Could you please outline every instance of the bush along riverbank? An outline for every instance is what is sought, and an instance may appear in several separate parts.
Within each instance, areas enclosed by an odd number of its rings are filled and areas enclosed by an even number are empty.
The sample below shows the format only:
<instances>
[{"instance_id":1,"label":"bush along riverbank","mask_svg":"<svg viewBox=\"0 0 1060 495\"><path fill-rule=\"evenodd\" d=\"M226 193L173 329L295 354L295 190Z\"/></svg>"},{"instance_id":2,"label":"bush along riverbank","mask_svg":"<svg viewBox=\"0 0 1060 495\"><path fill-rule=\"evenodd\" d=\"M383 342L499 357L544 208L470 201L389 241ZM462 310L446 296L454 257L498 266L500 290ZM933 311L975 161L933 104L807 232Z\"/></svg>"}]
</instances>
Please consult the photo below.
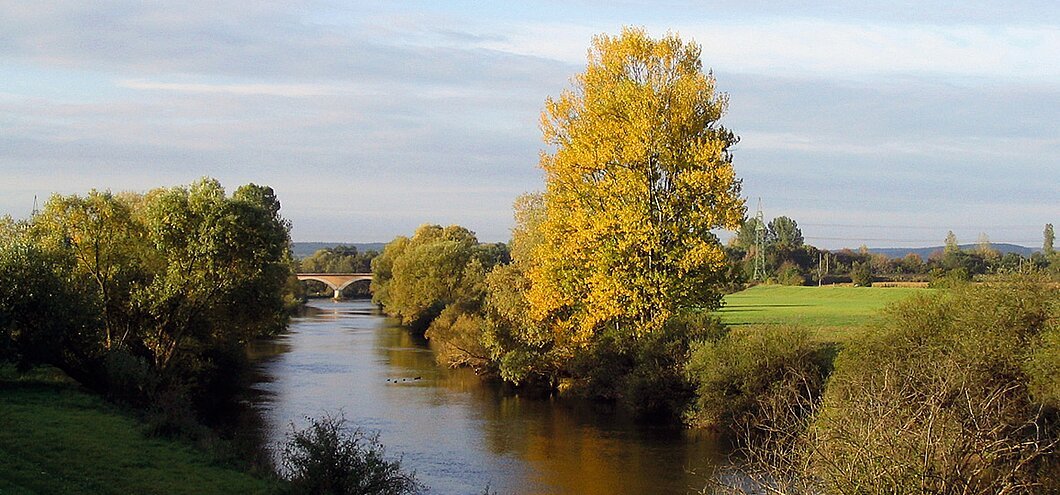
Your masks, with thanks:
<instances>
[{"instance_id":1,"label":"bush along riverbank","mask_svg":"<svg viewBox=\"0 0 1060 495\"><path fill-rule=\"evenodd\" d=\"M718 425L736 438L745 463L737 468L739 475L720 478L717 493L742 493L746 486L726 484L723 480L757 480L756 494L766 485L771 493L836 493L890 494L897 493L1031 494L1060 493L1060 289L1041 278L1016 278L984 286L966 286L917 297L890 307L866 338L847 343L829 364L806 334L775 327L774 336L751 332L732 332L716 343L701 345L693 354L690 369L698 388L694 418Z\"/></svg>"},{"instance_id":2,"label":"bush along riverbank","mask_svg":"<svg viewBox=\"0 0 1060 495\"><path fill-rule=\"evenodd\" d=\"M91 393L55 368L38 368L22 374L10 366L0 367L0 492L5 495L58 494L197 494L312 494L397 495L423 493L427 488L401 466L400 460L389 458L375 436L361 429L349 427L342 418L325 417L311 421L305 429L290 432L278 466L249 462L228 442L205 431L197 438L161 436L149 416L112 404Z\"/></svg>"}]
</instances>

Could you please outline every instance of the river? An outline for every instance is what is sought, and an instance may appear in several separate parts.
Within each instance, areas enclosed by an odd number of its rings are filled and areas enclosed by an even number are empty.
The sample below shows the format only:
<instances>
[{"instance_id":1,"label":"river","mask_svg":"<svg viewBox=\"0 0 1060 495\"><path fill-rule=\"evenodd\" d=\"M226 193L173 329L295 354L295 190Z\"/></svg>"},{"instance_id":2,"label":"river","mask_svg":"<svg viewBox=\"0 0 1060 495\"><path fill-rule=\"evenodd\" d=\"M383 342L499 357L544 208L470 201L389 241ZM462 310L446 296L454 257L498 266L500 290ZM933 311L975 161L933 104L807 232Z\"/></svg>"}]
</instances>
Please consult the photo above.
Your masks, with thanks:
<instances>
[{"instance_id":1,"label":"river","mask_svg":"<svg viewBox=\"0 0 1060 495\"><path fill-rule=\"evenodd\" d=\"M698 491L725 456L715 437L703 432L638 425L612 406L589 401L555 398L527 398L495 384L485 383L468 370L439 367L428 342L415 338L364 300L341 301L311 300L305 316L295 317L284 335L252 344L251 353L256 372L253 404L264 423L264 438L275 449L293 426L304 427L307 417L341 413L351 424L378 433L390 456L403 456L403 465L430 487L431 494L480 494L487 485L498 494L674 494Z\"/></svg>"}]
</instances>

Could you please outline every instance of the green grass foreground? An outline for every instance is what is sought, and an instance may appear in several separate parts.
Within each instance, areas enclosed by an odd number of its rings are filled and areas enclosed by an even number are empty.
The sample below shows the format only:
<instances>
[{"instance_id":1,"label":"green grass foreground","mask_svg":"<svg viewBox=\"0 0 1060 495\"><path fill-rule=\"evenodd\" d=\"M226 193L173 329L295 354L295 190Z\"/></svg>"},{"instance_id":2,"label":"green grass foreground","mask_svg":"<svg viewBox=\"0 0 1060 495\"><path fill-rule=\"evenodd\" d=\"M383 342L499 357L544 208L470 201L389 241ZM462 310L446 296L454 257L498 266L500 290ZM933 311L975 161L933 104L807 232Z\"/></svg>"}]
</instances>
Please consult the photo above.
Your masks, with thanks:
<instances>
[{"instance_id":1,"label":"green grass foreground","mask_svg":"<svg viewBox=\"0 0 1060 495\"><path fill-rule=\"evenodd\" d=\"M147 437L142 432L143 426L136 419L98 397L82 391L57 370L41 370L20 378L9 368L0 366L0 495L36 494L244 494L269 493L273 487L270 482L211 462L210 455L178 441Z\"/></svg>"},{"instance_id":2,"label":"green grass foreground","mask_svg":"<svg viewBox=\"0 0 1060 495\"><path fill-rule=\"evenodd\" d=\"M838 286L804 287L769 285L760 285L724 297L725 304L718 313L724 323L734 326L747 325L797 325L809 328L817 339L824 342L845 342L860 335L880 317L879 311L888 305L919 294L930 294L932 289L886 287L888 288Z\"/></svg>"}]
</instances>

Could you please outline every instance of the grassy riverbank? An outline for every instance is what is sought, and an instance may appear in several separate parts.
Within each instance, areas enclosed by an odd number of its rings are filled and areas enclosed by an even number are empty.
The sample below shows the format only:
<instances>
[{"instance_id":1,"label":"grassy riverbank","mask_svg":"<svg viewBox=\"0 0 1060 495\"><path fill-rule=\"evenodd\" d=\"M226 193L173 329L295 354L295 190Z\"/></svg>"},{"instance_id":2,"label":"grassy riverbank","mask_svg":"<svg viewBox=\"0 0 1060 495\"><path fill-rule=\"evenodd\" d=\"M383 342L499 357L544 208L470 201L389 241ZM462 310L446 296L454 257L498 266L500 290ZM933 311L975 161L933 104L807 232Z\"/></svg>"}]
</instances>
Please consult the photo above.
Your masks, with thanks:
<instances>
[{"instance_id":1,"label":"grassy riverbank","mask_svg":"<svg viewBox=\"0 0 1060 495\"><path fill-rule=\"evenodd\" d=\"M129 414L95 396L80 390L78 386L56 370L42 370L20 377L7 367L0 367L0 493L5 495L26 494L186 494L269 493L275 488L269 482L213 462L210 455L181 442L144 436L142 424Z\"/></svg>"},{"instance_id":2,"label":"grassy riverbank","mask_svg":"<svg viewBox=\"0 0 1060 495\"><path fill-rule=\"evenodd\" d=\"M724 306L718 313L724 323L735 326L758 324L787 324L803 326L811 329L819 340L831 342L844 342L859 335L879 317L879 311L890 304L920 294L927 294L931 289L889 287L885 288L867 287L801 287L770 285L760 285L726 296Z\"/></svg>"}]
</instances>

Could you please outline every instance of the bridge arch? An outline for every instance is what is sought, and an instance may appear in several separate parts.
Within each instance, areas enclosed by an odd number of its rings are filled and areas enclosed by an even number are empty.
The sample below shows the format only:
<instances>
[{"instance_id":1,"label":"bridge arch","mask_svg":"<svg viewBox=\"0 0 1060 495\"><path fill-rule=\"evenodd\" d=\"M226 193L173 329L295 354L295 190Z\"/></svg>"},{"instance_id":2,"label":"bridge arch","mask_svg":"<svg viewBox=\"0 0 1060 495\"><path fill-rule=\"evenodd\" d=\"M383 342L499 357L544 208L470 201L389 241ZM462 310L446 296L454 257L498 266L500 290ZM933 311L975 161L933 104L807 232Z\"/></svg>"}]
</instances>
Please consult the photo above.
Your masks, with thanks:
<instances>
[{"instance_id":1,"label":"bridge arch","mask_svg":"<svg viewBox=\"0 0 1060 495\"><path fill-rule=\"evenodd\" d=\"M341 299L342 290L350 285L359 281L372 280L372 273L298 273L296 275L299 281L312 280L321 282L334 291L334 299Z\"/></svg>"}]
</instances>

